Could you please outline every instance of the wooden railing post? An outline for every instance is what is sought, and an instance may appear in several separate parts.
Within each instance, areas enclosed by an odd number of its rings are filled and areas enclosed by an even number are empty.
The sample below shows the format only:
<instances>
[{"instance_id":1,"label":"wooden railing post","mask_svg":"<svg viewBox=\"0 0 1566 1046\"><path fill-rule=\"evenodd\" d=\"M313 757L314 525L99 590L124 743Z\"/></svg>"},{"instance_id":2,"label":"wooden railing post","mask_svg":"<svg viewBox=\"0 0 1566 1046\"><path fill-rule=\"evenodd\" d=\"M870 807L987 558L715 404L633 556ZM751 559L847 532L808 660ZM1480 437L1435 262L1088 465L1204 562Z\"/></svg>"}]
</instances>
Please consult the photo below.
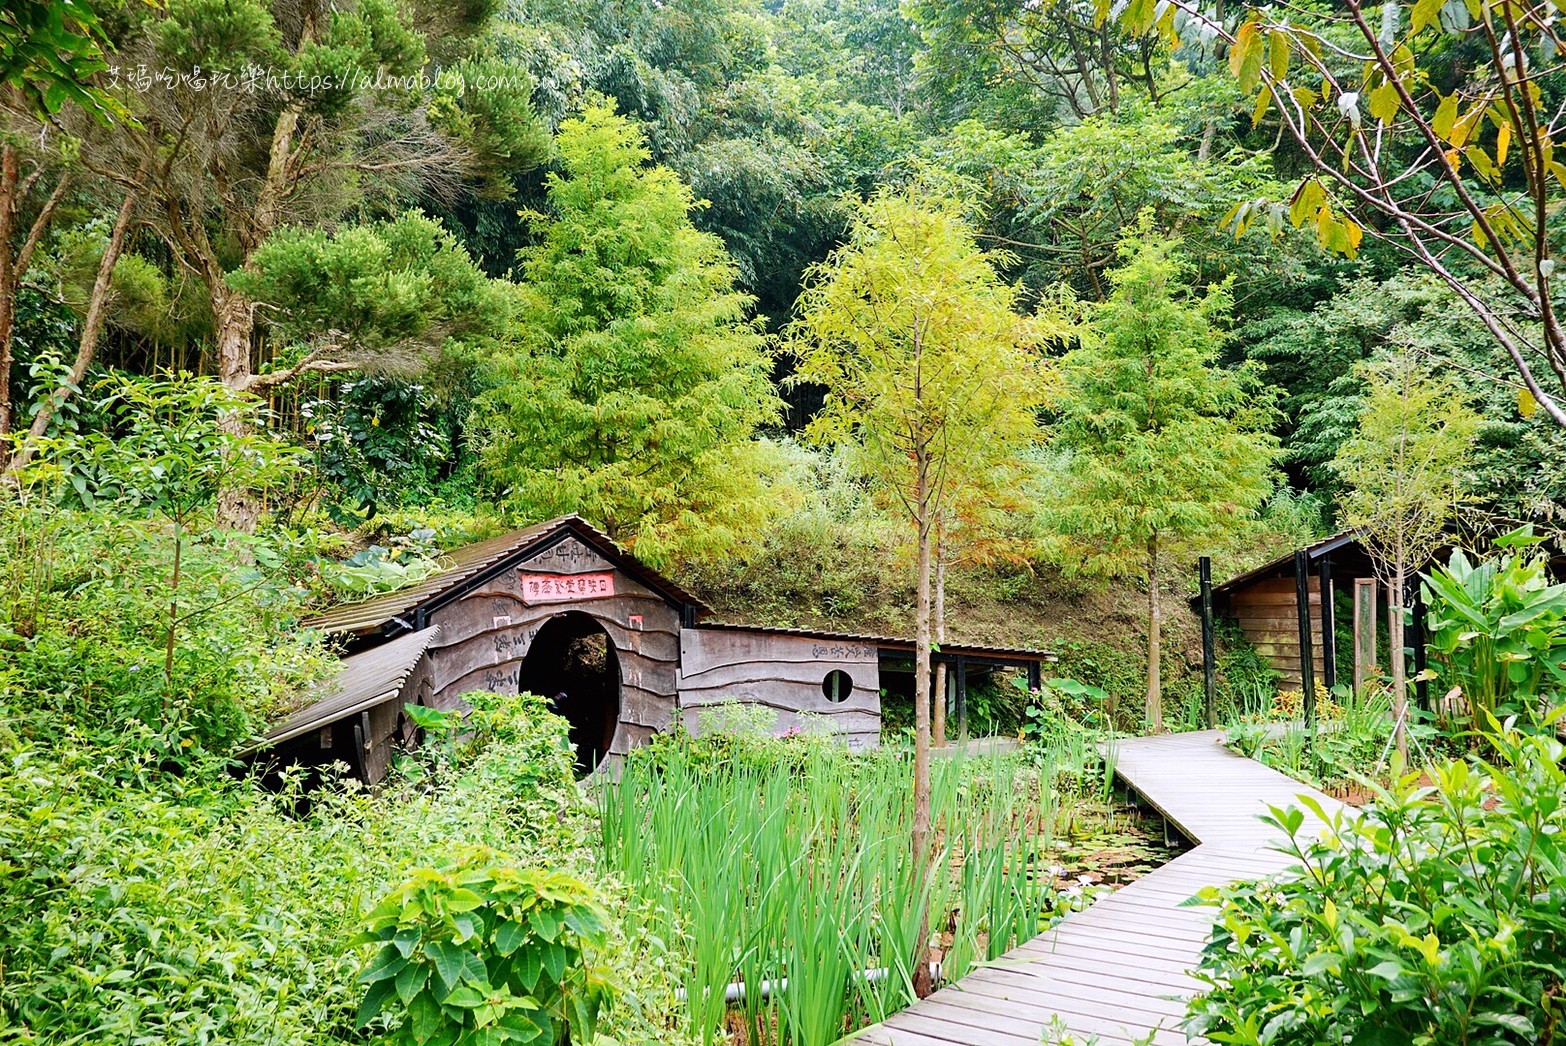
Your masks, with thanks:
<instances>
[{"instance_id":1,"label":"wooden railing post","mask_svg":"<svg viewBox=\"0 0 1566 1046\"><path fill-rule=\"evenodd\" d=\"M1330 554L1322 556L1318 570L1321 601L1322 659L1324 682L1329 693L1337 684L1335 609L1330 559Z\"/></svg>"},{"instance_id":2,"label":"wooden railing post","mask_svg":"<svg viewBox=\"0 0 1566 1046\"><path fill-rule=\"evenodd\" d=\"M1199 567L1204 683L1205 715L1208 729L1216 728L1216 665L1214 623L1210 556L1199 557Z\"/></svg>"},{"instance_id":3,"label":"wooden railing post","mask_svg":"<svg viewBox=\"0 0 1566 1046\"><path fill-rule=\"evenodd\" d=\"M1369 672L1376 666L1377 649L1377 581L1373 578L1356 578L1354 584L1354 618L1353 683L1356 699L1362 695L1369 680Z\"/></svg>"},{"instance_id":4,"label":"wooden railing post","mask_svg":"<svg viewBox=\"0 0 1566 1046\"><path fill-rule=\"evenodd\" d=\"M1295 552L1295 572L1299 654L1303 708L1307 729L1314 729L1316 716L1311 628L1312 624L1309 602L1310 586L1309 556L1306 550L1300 549Z\"/></svg>"}]
</instances>

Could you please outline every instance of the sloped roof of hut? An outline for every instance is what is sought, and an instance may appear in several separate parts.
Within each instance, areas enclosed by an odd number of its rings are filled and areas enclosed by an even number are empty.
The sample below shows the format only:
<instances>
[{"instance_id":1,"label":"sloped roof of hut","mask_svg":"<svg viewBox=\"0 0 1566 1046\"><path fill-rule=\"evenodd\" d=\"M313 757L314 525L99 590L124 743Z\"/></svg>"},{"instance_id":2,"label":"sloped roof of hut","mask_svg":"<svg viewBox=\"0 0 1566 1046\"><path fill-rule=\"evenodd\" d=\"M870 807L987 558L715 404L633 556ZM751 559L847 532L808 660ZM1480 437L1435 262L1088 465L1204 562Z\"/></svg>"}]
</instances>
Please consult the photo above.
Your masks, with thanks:
<instances>
[{"instance_id":1,"label":"sloped roof of hut","mask_svg":"<svg viewBox=\"0 0 1566 1046\"><path fill-rule=\"evenodd\" d=\"M401 637L361 653L344 658L337 673L316 687L321 697L298 709L269 730L261 743L249 750L275 745L361 712L393 699L399 694L431 643L439 634L439 627L431 627Z\"/></svg>"},{"instance_id":2,"label":"sloped roof of hut","mask_svg":"<svg viewBox=\"0 0 1566 1046\"><path fill-rule=\"evenodd\" d=\"M368 635L395 623L407 629L415 629L419 612L429 613L477 588L499 573L544 553L566 537L573 537L602 555L604 559L675 606L694 608L697 612L708 610L704 603L666 577L636 559L605 534L577 515L568 515L453 550L444 557L443 569L411 586L362 601L337 607L304 622L304 626L330 634Z\"/></svg>"},{"instance_id":3,"label":"sloped roof of hut","mask_svg":"<svg viewBox=\"0 0 1566 1046\"><path fill-rule=\"evenodd\" d=\"M1212 591L1215 596L1221 596L1242 588L1254 581L1276 576L1293 575L1295 550L1284 554L1259 566L1214 585ZM1308 559L1314 561L1325 555L1350 547L1363 555L1363 550L1360 546L1361 532L1358 528L1341 531L1304 547Z\"/></svg>"}]
</instances>

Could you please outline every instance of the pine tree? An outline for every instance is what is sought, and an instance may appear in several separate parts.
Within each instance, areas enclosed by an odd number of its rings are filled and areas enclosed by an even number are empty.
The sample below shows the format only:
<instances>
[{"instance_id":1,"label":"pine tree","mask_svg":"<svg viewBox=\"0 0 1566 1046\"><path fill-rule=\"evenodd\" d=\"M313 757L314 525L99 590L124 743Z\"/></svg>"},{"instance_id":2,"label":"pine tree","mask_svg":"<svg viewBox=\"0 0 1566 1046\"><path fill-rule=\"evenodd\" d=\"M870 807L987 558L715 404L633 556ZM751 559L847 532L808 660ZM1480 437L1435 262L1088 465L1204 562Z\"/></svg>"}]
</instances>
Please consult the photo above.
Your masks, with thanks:
<instances>
[{"instance_id":1,"label":"pine tree","mask_svg":"<svg viewBox=\"0 0 1566 1046\"><path fill-rule=\"evenodd\" d=\"M492 361L494 388L481 401L485 467L516 513L533 519L576 510L656 562L674 543L688 551L732 544L759 506L751 435L778 416L779 405L770 382L771 363L759 320L749 317L752 299L734 289L735 269L719 239L695 229L689 217L696 205L688 188L667 168L652 165L641 131L606 108L592 108L562 125L557 141L560 170L550 175L548 193L555 220L539 219L544 240L523 255L524 282L516 343Z\"/></svg>"},{"instance_id":2,"label":"pine tree","mask_svg":"<svg viewBox=\"0 0 1566 1046\"><path fill-rule=\"evenodd\" d=\"M1053 441L1070 454L1046 514L1068 557L1090 572L1139 577L1147 584L1148 644L1147 718L1154 732L1162 731L1160 640L1165 569L1170 556L1234 532L1269 492L1277 443L1265 430L1272 416L1267 398L1249 369L1225 370L1214 362L1224 336L1217 325L1232 305L1227 287L1214 287L1198 298L1185 286L1192 272L1175 241L1154 237L1144 229L1120 244L1121 267L1109 275L1113 290L1106 302L1089 308L1079 327L1080 346L1064 356Z\"/></svg>"}]
</instances>

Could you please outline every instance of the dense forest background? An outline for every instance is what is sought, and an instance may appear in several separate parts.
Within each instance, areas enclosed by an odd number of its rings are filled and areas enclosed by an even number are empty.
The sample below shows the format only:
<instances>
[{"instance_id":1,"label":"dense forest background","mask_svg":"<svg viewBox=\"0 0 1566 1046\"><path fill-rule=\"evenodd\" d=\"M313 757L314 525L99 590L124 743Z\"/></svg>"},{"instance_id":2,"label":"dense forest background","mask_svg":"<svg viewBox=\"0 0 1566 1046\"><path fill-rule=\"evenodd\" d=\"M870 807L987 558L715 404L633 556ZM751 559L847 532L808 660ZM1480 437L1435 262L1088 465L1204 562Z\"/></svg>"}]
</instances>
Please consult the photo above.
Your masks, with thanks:
<instances>
[{"instance_id":1,"label":"dense forest background","mask_svg":"<svg viewBox=\"0 0 1566 1046\"><path fill-rule=\"evenodd\" d=\"M912 583L884 563L908 563L908 544L879 491L843 455L800 438L823 402L820 387L796 380L787 333L809 273L843 243L859 200L890 187L956 200L1025 314L1089 310L1110 300L1128 237L1176 242L1182 293L1227 303L1214 328L1218 364L1257 379L1250 395L1281 447L1272 492L1256 515L1202 548L1184 548L1165 583L1185 595L1195 553L1213 553L1222 576L1335 528L1339 478L1331 464L1367 397L1365 361L1396 354L1436 367L1482 420L1463 485L1489 515L1553 524L1566 500L1566 436L1522 395L1503 352L1449 289L1374 235L1349 252L1287 221L1237 221L1237 204L1289 201L1311 164L1276 118L1237 82L1221 37L1138 32L1071 0L786 0L552 0L319 4L309 0L172 0L100 7L110 68L96 77L125 118L105 119L8 88L0 256L7 399L0 413L23 458L54 451L68 497L94 498L102 466L68 450L85 433L126 434L124 375L206 374L261 409L250 424L298 449L304 466L248 498L225 493L224 516L245 525L267 512L319 560L319 601L355 595L419 568L420 557L505 526L578 510L654 563L679 573L729 616L903 631ZM987 500L1003 517L974 510L949 548L952 629L978 638L1082 647L1085 660L1136 659L1112 638L1130 621L1112 579L1139 569L1098 563L1052 537L1042 506L1061 485L1071 452L1043 441ZM1070 335L1044 341L1045 356L1061 358L1074 346ZM1175 614L1176 645L1190 650L1189 623ZM1460 45L1436 60L1461 65Z\"/></svg>"}]
</instances>

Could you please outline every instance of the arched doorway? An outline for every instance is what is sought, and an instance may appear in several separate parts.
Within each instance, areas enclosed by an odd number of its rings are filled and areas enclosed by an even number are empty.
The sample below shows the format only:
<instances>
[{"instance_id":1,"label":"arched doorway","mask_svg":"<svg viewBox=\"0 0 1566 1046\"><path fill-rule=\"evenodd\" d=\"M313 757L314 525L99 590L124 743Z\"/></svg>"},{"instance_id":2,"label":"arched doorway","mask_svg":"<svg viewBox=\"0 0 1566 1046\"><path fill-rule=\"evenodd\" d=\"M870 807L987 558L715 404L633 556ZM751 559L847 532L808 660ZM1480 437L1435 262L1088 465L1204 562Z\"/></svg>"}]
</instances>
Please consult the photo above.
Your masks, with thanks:
<instances>
[{"instance_id":1,"label":"arched doorway","mask_svg":"<svg viewBox=\"0 0 1566 1046\"><path fill-rule=\"evenodd\" d=\"M519 674L519 688L548 698L554 710L570 722L570 740L575 748L578 768L584 772L594 769L610 747L620 714L620 669L614 644L603 628L588 614L572 611L552 617L539 630L529 648Z\"/></svg>"}]
</instances>

